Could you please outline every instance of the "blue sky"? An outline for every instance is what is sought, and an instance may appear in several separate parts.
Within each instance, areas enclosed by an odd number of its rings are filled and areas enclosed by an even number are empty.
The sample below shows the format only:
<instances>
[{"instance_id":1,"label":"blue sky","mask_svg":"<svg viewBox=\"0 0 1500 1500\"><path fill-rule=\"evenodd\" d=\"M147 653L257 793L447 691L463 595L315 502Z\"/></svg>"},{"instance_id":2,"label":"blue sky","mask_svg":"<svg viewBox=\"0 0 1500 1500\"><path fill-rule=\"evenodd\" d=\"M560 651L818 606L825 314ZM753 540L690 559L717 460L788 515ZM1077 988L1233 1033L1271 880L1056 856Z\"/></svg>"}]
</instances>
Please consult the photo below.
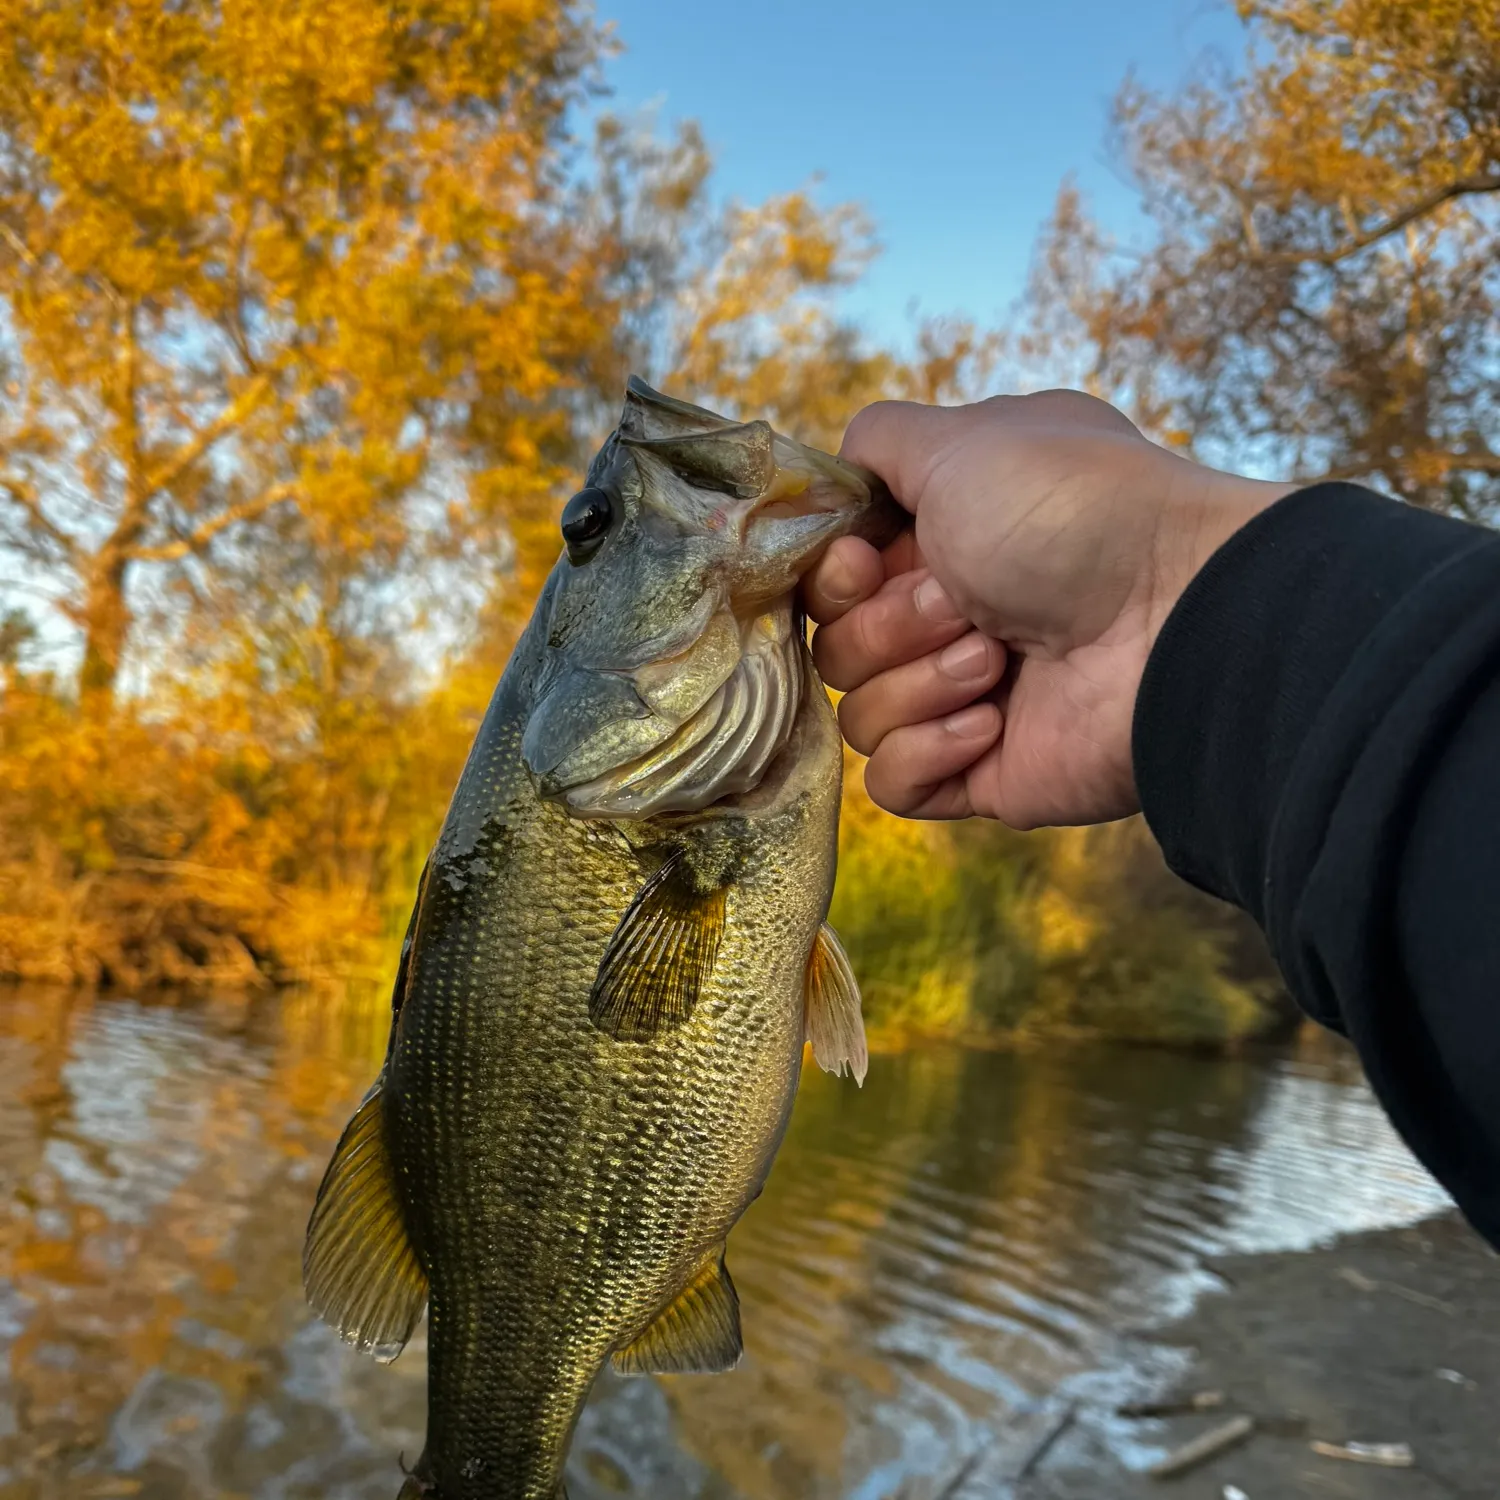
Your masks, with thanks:
<instances>
[{"instance_id":1,"label":"blue sky","mask_svg":"<svg viewBox=\"0 0 1500 1500\"><path fill-rule=\"evenodd\" d=\"M598 0L600 18L613 20L626 51L607 70L617 110L657 105L664 120L697 118L717 156L720 191L751 202L821 175L825 200L858 200L875 219L884 251L865 284L849 295L848 309L881 338L901 337L914 299L924 314L963 311L988 321L1002 315L1022 290L1032 243L1065 175L1074 174L1105 224L1128 233L1135 221L1134 195L1107 161L1105 138L1109 101L1131 67L1155 85L1171 87L1209 49L1238 58L1244 33L1225 0L1058 0L1033 5L1010 0L761 0L754 6L713 4L698 0Z\"/></svg>"}]
</instances>

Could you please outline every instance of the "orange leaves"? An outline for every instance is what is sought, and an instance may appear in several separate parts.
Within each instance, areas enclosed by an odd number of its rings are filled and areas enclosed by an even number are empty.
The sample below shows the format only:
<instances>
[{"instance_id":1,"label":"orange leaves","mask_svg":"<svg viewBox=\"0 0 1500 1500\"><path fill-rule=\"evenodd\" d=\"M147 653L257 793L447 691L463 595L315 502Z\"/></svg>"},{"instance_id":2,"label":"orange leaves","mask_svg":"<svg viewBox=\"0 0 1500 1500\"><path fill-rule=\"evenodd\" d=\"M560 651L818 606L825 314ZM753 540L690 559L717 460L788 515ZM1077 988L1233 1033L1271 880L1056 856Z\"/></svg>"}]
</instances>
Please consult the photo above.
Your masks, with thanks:
<instances>
[{"instance_id":1,"label":"orange leaves","mask_svg":"<svg viewBox=\"0 0 1500 1500\"><path fill-rule=\"evenodd\" d=\"M247 714L236 695L201 696L145 714L121 709L107 728L24 683L0 702L0 975L121 984L182 981L238 984L378 971L388 955L388 926L404 921L406 900L472 732L462 701L450 700L441 713L350 697L323 709L315 693L307 704L322 725L312 738L299 702L260 702Z\"/></svg>"},{"instance_id":2,"label":"orange leaves","mask_svg":"<svg viewBox=\"0 0 1500 1500\"><path fill-rule=\"evenodd\" d=\"M0 545L42 576L85 663L83 712L71 684L9 673L0 688L0 905L23 915L0 929L0 971L116 979L283 976L354 969L382 959L494 678L558 548L557 504L613 418L629 368L829 444L863 401L894 393L953 400L986 365L988 344L963 324L930 328L913 362L865 346L829 303L874 252L861 214L796 191L757 207L715 207L709 155L691 128L666 144L605 123L592 175L574 159L568 112L590 77L599 40L574 0L181 0L0 0L0 133L9 166L0 190L0 298L16 348L0 399Z\"/></svg>"},{"instance_id":3,"label":"orange leaves","mask_svg":"<svg viewBox=\"0 0 1500 1500\"><path fill-rule=\"evenodd\" d=\"M1363 479L1412 501L1483 519L1500 514L1500 407L1493 378L1500 312L1500 9L1467 0L1241 0L1252 42L1240 72L1208 71L1175 95L1161 96L1128 84L1116 109L1117 140L1157 232L1143 254L1114 247L1065 199L1038 255L1033 349L1067 358L1066 376L1124 404L1157 436L1273 474Z\"/></svg>"},{"instance_id":4,"label":"orange leaves","mask_svg":"<svg viewBox=\"0 0 1500 1500\"><path fill-rule=\"evenodd\" d=\"M308 568L330 563L336 590L356 558L408 563L428 542L407 501L436 474L460 487L488 461L487 434L552 406L607 333L583 257L571 253L548 206L558 172L556 127L592 56L592 32L566 0L407 0L384 8L353 0L159 4L66 0L57 6L11 5L0 73L0 133L16 166L0 190L0 258L26 393L0 405L0 452L41 498L29 509L0 501L0 524L35 556L64 535L84 560L65 606L84 624L92 688L107 694L134 640L141 602L166 592L183 607L213 577L227 600L262 538L302 547Z\"/></svg>"}]
</instances>

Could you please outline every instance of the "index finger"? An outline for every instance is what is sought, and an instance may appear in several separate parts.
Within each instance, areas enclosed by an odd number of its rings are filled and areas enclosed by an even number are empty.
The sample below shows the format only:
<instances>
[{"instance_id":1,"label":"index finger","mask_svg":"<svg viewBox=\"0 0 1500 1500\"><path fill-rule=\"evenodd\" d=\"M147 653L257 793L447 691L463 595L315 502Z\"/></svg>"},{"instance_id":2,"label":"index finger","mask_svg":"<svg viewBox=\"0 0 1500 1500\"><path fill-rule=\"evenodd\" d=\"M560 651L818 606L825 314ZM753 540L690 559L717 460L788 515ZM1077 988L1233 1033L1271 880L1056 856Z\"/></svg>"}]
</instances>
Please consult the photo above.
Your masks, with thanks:
<instances>
[{"instance_id":1,"label":"index finger","mask_svg":"<svg viewBox=\"0 0 1500 1500\"><path fill-rule=\"evenodd\" d=\"M966 633L972 627L939 583L923 570L896 574L877 593L834 623L819 628L813 637L813 659L824 682L842 693L854 690L880 671L922 658Z\"/></svg>"},{"instance_id":2,"label":"index finger","mask_svg":"<svg viewBox=\"0 0 1500 1500\"><path fill-rule=\"evenodd\" d=\"M934 465L949 441L959 414L956 409L905 401L881 401L863 408L848 424L839 455L879 474L896 499L907 509L915 513Z\"/></svg>"}]
</instances>

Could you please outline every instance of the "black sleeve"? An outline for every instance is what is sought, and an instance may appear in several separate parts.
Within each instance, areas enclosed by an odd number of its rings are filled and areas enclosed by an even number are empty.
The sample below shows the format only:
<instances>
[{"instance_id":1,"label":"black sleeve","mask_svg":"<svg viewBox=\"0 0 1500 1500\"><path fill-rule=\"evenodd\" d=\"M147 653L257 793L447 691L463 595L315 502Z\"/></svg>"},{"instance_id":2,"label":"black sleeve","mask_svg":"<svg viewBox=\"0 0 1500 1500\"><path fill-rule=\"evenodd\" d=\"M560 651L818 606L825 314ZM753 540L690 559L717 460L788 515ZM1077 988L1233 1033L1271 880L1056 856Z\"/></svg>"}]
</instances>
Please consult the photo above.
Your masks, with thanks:
<instances>
[{"instance_id":1,"label":"black sleeve","mask_svg":"<svg viewBox=\"0 0 1500 1500\"><path fill-rule=\"evenodd\" d=\"M1293 994L1312 1016L1352 1038L1380 1100L1405 1139L1486 1238L1500 1246L1500 534L1413 509L1350 485L1324 484L1295 493L1268 509L1215 554L1170 615L1148 662L1136 709L1133 752L1142 808L1172 867L1191 882L1247 910L1263 928Z\"/></svg>"}]
</instances>

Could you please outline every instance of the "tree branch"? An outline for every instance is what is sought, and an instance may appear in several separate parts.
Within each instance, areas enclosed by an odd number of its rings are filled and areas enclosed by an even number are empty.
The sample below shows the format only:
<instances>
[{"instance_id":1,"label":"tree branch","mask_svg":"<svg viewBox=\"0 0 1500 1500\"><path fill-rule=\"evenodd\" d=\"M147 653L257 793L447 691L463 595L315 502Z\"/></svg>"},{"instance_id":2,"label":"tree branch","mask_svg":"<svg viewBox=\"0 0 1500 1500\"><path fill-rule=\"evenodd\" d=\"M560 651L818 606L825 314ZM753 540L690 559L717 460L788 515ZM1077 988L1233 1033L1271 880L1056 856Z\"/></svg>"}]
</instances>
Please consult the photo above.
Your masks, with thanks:
<instances>
[{"instance_id":1,"label":"tree branch","mask_svg":"<svg viewBox=\"0 0 1500 1500\"><path fill-rule=\"evenodd\" d=\"M1500 476L1500 454L1488 453L1460 453L1442 452L1422 455L1426 460L1433 463L1444 475L1465 472ZM1366 455L1359 461L1320 471L1318 477L1320 481L1336 481L1358 479L1378 469L1390 469L1405 472L1403 466L1391 464L1388 459L1383 461L1374 455Z\"/></svg>"},{"instance_id":2,"label":"tree branch","mask_svg":"<svg viewBox=\"0 0 1500 1500\"><path fill-rule=\"evenodd\" d=\"M30 269L34 271L39 269L37 260L22 240L14 232L9 226L0 223L0 236L10 247L19 260Z\"/></svg>"},{"instance_id":3,"label":"tree branch","mask_svg":"<svg viewBox=\"0 0 1500 1500\"><path fill-rule=\"evenodd\" d=\"M193 531L173 542L151 547L129 548L127 555L132 561L177 561L201 550L217 535L239 522L256 519L275 506L295 497L297 486L289 480L270 487L253 498L231 506L200 523Z\"/></svg>"},{"instance_id":4,"label":"tree branch","mask_svg":"<svg viewBox=\"0 0 1500 1500\"><path fill-rule=\"evenodd\" d=\"M1460 178L1429 193L1386 220L1356 236L1342 247L1325 251L1303 250L1283 250L1266 253L1252 251L1251 259L1273 263L1306 262L1321 265L1334 265L1390 236L1448 202L1463 197L1500 192L1500 176Z\"/></svg>"},{"instance_id":5,"label":"tree branch","mask_svg":"<svg viewBox=\"0 0 1500 1500\"><path fill-rule=\"evenodd\" d=\"M142 498L147 501L174 483L221 438L243 422L270 387L269 376L260 375L250 382L213 422L201 430L162 468L148 476L144 484Z\"/></svg>"},{"instance_id":6,"label":"tree branch","mask_svg":"<svg viewBox=\"0 0 1500 1500\"><path fill-rule=\"evenodd\" d=\"M77 558L77 546L74 538L55 525L42 509L40 501L29 484L9 476L0 476L0 492L25 513L31 526L58 547L70 562Z\"/></svg>"},{"instance_id":7,"label":"tree branch","mask_svg":"<svg viewBox=\"0 0 1500 1500\"><path fill-rule=\"evenodd\" d=\"M1444 467L1449 471L1457 470L1496 475L1500 475L1500 455L1488 453L1482 454L1470 454L1461 453L1448 456Z\"/></svg>"}]
</instances>

